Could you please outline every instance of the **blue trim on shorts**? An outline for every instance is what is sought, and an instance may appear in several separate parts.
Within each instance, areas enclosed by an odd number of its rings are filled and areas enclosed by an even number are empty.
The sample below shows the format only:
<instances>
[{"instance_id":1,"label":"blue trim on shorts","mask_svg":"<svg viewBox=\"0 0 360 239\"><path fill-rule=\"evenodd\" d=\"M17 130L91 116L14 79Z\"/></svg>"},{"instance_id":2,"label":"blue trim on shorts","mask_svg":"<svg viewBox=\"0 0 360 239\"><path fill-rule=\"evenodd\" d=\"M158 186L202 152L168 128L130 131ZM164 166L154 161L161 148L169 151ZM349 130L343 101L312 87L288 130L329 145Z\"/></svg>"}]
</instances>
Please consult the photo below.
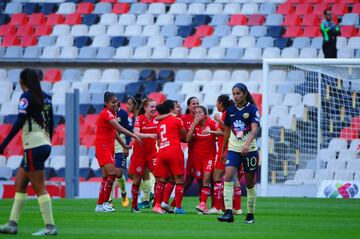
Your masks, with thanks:
<instances>
[{"instance_id":1,"label":"blue trim on shorts","mask_svg":"<svg viewBox=\"0 0 360 239\"><path fill-rule=\"evenodd\" d=\"M127 168L127 157L124 157L123 153L115 153L115 164L116 168L121 168L126 170Z\"/></svg>"}]
</instances>

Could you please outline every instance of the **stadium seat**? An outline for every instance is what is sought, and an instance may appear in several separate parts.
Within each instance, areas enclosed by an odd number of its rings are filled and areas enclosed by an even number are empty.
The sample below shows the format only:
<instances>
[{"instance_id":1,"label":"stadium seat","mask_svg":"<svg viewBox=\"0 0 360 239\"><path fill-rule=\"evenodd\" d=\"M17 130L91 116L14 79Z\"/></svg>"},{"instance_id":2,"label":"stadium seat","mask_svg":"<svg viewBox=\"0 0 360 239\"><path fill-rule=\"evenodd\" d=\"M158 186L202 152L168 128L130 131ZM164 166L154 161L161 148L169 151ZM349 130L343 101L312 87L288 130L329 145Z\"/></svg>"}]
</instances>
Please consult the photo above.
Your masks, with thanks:
<instances>
[{"instance_id":1,"label":"stadium seat","mask_svg":"<svg viewBox=\"0 0 360 239\"><path fill-rule=\"evenodd\" d=\"M74 14L70 14L66 15L64 22L64 24L72 25L81 24L82 22L82 17L81 15L77 13L72 13ZM85 18L86 14L84 17Z\"/></svg>"}]
</instances>

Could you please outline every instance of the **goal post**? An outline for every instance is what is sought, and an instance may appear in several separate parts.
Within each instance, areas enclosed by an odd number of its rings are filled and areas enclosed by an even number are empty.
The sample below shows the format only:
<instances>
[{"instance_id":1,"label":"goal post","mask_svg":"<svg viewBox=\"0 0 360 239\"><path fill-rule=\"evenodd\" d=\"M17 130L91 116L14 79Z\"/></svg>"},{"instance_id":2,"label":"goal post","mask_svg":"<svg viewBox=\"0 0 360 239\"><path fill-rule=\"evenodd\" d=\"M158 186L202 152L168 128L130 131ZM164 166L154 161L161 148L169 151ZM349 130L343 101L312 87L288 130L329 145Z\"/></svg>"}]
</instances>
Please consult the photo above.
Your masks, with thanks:
<instances>
[{"instance_id":1,"label":"goal post","mask_svg":"<svg viewBox=\"0 0 360 239\"><path fill-rule=\"evenodd\" d=\"M261 183L260 196L268 196L268 184L282 184L286 181L294 180L295 172L300 169L305 169L312 165L314 170L322 168L322 162L317 155L322 149L327 148L332 138L345 137L350 143L352 135L347 138L347 134L352 134L352 119L359 116L360 74L360 59L263 59L262 100L261 137Z\"/></svg>"}]
</instances>

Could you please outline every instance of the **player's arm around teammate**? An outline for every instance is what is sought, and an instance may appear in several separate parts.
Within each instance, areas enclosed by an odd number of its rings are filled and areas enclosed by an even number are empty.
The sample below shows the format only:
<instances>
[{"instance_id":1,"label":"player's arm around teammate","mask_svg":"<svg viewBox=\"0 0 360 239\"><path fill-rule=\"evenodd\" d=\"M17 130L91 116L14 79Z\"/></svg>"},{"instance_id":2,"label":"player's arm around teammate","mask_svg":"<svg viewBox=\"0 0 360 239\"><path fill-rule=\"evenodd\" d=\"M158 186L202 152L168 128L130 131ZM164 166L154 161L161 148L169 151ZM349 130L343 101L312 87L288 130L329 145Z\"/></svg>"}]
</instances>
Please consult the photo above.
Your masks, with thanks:
<instances>
[{"instance_id":1,"label":"player's arm around teammate","mask_svg":"<svg viewBox=\"0 0 360 239\"><path fill-rule=\"evenodd\" d=\"M17 120L8 136L4 140L0 146L0 154L3 154L4 149L17 133L22 128L22 136L24 151L24 157L18 170L16 175L15 188L16 191L9 221L7 224L0 226L0 233L16 234L19 220L27 198L27 188L30 181L32 186L38 197L38 201L45 228L33 234L37 236L52 235L56 235L57 231L55 225L52 212L52 204L50 196L46 190L45 184L44 163L50 155L51 149L51 139L53 123L53 118L51 97L42 92L40 84L40 76L38 71L33 69L26 69L21 72L19 84L24 92L21 96L19 104L19 112Z\"/></svg>"},{"instance_id":2,"label":"player's arm around teammate","mask_svg":"<svg viewBox=\"0 0 360 239\"><path fill-rule=\"evenodd\" d=\"M255 138L259 130L260 120L260 116L250 93L245 85L241 83L237 83L232 89L232 93L235 106L230 107L227 111L225 119L224 143L222 149L222 160L226 162L224 182L224 190L225 214L217 219L220 221L230 222L234 221L232 209L233 200L233 189L236 176L238 170L242 164L244 168L247 188L247 214L245 223L254 223L254 217L256 193L255 188L255 176L258 166L258 152ZM226 148L228 145L228 151L226 155Z\"/></svg>"}]
</instances>

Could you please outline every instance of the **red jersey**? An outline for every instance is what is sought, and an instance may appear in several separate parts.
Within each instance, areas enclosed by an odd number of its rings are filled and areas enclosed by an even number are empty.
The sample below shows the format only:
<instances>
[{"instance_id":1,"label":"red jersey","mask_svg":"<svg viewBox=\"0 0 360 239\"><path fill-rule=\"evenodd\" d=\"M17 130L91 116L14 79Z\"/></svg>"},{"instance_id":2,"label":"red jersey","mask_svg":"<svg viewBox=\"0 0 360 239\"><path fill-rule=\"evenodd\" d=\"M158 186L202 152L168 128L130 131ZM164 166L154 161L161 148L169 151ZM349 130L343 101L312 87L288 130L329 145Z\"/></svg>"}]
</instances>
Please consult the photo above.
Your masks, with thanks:
<instances>
[{"instance_id":1,"label":"red jersey","mask_svg":"<svg viewBox=\"0 0 360 239\"><path fill-rule=\"evenodd\" d=\"M158 121L154 119L149 120L145 115L146 114L142 114L137 117L134 124L134 128L138 128L140 129L140 133L151 134L157 134L157 127ZM146 139L142 139L141 147L137 141L135 141L134 145L134 149L142 149L144 153L145 152L149 151L151 152L156 151L156 144L157 140L156 139L144 138Z\"/></svg>"},{"instance_id":2,"label":"red jersey","mask_svg":"<svg viewBox=\"0 0 360 239\"><path fill-rule=\"evenodd\" d=\"M213 120L209 118L208 118L203 128L198 124L195 126L193 142L193 152L194 158L204 159L211 158L215 158L216 152L216 136L212 134L205 132L209 130L213 131L217 131L218 127L217 123Z\"/></svg>"},{"instance_id":3,"label":"red jersey","mask_svg":"<svg viewBox=\"0 0 360 239\"><path fill-rule=\"evenodd\" d=\"M219 149L217 149L221 152L224 139L224 136L220 135L222 136L218 136L218 145ZM221 119L223 123L225 120L226 112L225 110L222 114ZM219 128L224 131L224 129L219 123Z\"/></svg>"},{"instance_id":4,"label":"red jersey","mask_svg":"<svg viewBox=\"0 0 360 239\"><path fill-rule=\"evenodd\" d=\"M96 138L95 143L97 144L101 144L104 146L114 147L115 143L116 130L109 122L110 120L115 119L116 119L116 113L106 108L104 108L100 113L97 122Z\"/></svg>"},{"instance_id":5,"label":"red jersey","mask_svg":"<svg viewBox=\"0 0 360 239\"><path fill-rule=\"evenodd\" d=\"M184 126L184 128L187 130L185 131L189 131L190 127L194 120L194 117L189 114L185 114L187 115L182 115L181 118L183 122ZM193 150L193 143L191 142L189 143L188 144L188 158L192 158Z\"/></svg>"},{"instance_id":6,"label":"red jersey","mask_svg":"<svg viewBox=\"0 0 360 239\"><path fill-rule=\"evenodd\" d=\"M157 127L158 138L160 139L160 144L159 146L160 150L170 146L173 147L180 147L181 139L181 129L184 129L184 125L181 119L178 118L174 116L170 116L160 121Z\"/></svg>"}]
</instances>

